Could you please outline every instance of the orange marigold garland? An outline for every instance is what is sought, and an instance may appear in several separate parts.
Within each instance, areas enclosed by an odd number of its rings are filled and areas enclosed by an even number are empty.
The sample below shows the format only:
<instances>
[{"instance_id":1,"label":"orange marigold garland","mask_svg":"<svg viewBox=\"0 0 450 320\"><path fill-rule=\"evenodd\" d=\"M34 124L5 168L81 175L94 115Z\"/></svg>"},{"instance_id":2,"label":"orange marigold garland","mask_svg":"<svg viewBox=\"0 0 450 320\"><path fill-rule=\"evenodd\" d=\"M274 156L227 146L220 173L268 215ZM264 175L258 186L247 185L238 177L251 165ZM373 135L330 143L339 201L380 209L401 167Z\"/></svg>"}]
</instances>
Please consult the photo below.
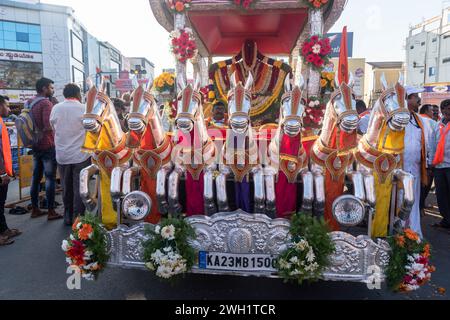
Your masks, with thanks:
<instances>
[{"instance_id":1,"label":"orange marigold garland","mask_svg":"<svg viewBox=\"0 0 450 320\"><path fill-rule=\"evenodd\" d=\"M407 229L402 233L388 239L392 249L391 253L390 262L386 272L389 287L395 291L404 292L409 292L417 290L428 282L431 278L432 273L437 269L430 264L431 252L431 245L425 241L421 240L419 235L412 230Z\"/></svg>"},{"instance_id":2,"label":"orange marigold garland","mask_svg":"<svg viewBox=\"0 0 450 320\"><path fill-rule=\"evenodd\" d=\"M186 11L190 9L191 1L193 0L166 0L167 5L171 11L175 12L176 13L180 13Z\"/></svg>"},{"instance_id":3,"label":"orange marigold garland","mask_svg":"<svg viewBox=\"0 0 450 320\"><path fill-rule=\"evenodd\" d=\"M106 232L97 217L90 215L85 215L87 216L77 218L72 227L72 232L69 238L63 241L61 247L66 255L66 260L69 265L77 267L80 271L83 278L89 280L93 280L97 279L99 274L105 267L109 258L107 247Z\"/></svg>"},{"instance_id":4,"label":"orange marigold garland","mask_svg":"<svg viewBox=\"0 0 450 320\"><path fill-rule=\"evenodd\" d=\"M311 7L311 8L316 9L320 9L329 3L329 0L302 0L302 2L307 2L305 3Z\"/></svg>"}]
</instances>

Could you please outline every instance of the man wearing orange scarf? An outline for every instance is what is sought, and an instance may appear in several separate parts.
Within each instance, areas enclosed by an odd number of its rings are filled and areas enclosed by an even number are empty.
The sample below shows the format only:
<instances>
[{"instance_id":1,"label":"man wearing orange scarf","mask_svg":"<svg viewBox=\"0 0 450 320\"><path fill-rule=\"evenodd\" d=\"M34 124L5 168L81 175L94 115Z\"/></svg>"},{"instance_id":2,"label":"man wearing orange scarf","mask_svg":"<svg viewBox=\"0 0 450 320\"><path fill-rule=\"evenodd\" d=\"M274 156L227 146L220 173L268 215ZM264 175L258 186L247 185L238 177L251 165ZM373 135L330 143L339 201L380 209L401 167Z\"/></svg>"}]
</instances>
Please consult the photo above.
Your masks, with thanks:
<instances>
[{"instance_id":1,"label":"man wearing orange scarf","mask_svg":"<svg viewBox=\"0 0 450 320\"><path fill-rule=\"evenodd\" d=\"M436 150L434 158L433 165L435 168L435 179L437 199L440 212L444 219L439 224L433 225L436 227L442 228L450 230L450 100L446 100L441 103L441 110L443 117L436 132Z\"/></svg>"},{"instance_id":2,"label":"man wearing orange scarf","mask_svg":"<svg viewBox=\"0 0 450 320\"><path fill-rule=\"evenodd\" d=\"M427 133L422 118L418 114L419 108L421 104L421 100L418 94L424 91L423 89L409 87L407 89L408 101L408 108L411 113L411 118L409 123L405 130L405 139L404 164L403 169L415 177L414 193L415 197L415 202L412 209L411 214L406 226L419 234L422 239L423 235L421 226L420 203L421 189L422 185L426 185L428 177L426 168L427 166Z\"/></svg>"},{"instance_id":3,"label":"man wearing orange scarf","mask_svg":"<svg viewBox=\"0 0 450 320\"><path fill-rule=\"evenodd\" d=\"M13 238L21 234L21 232L15 229L9 229L7 225L4 213L5 209L5 204L7 196L9 183L14 174L13 172L11 150L9 137L6 125L3 121L2 117L7 117L10 111L8 105L9 98L0 95L0 246L8 245L14 242Z\"/></svg>"}]
</instances>

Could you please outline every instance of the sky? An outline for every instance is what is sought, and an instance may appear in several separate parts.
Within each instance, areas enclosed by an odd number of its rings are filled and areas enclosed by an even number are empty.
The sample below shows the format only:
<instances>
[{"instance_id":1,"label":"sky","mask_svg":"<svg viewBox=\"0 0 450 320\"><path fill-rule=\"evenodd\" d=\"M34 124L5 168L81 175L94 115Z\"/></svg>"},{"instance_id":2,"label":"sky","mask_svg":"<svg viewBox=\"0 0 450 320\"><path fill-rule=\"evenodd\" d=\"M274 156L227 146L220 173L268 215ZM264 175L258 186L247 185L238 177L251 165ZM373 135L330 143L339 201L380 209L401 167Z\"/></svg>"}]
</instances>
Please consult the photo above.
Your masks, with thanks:
<instances>
[{"instance_id":1,"label":"sky","mask_svg":"<svg viewBox=\"0 0 450 320\"><path fill-rule=\"evenodd\" d=\"M409 26L417 24L424 20L439 15L444 6L450 6L450 1L434 0L348 0L347 6L339 20L330 31L339 33L346 24L349 32L354 32L354 58L366 58L369 62L382 61L401 61L405 60L404 44L409 32ZM69 6L73 8L77 17L88 30L92 34L100 40L109 42L118 48L125 56L146 57L156 65L157 74L164 68L174 67L174 60L169 53L168 32L160 26L152 14L148 0L129 0L125 1L99 0L43 0L40 2Z\"/></svg>"}]
</instances>

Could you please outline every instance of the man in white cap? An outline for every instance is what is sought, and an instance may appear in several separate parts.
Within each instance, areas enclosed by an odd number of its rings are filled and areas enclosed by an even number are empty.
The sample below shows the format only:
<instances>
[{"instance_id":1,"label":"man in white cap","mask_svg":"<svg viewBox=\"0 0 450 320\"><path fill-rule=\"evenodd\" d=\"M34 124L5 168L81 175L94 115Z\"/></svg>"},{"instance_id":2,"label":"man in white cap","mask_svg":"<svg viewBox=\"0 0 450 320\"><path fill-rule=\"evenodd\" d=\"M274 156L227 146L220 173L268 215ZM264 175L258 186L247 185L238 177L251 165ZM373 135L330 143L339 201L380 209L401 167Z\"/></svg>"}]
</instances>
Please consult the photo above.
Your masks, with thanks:
<instances>
[{"instance_id":1,"label":"man in white cap","mask_svg":"<svg viewBox=\"0 0 450 320\"><path fill-rule=\"evenodd\" d=\"M406 227L411 229L417 233L423 238L421 223L420 204L421 186L427 184L427 158L429 154L427 146L427 138L428 134L424 124L423 118L418 114L421 103L420 93L424 92L424 89L410 87L406 87L407 92L408 108L411 113L411 118L405 132L404 170L415 177L415 183L414 188L415 192L415 202L408 221Z\"/></svg>"}]
</instances>

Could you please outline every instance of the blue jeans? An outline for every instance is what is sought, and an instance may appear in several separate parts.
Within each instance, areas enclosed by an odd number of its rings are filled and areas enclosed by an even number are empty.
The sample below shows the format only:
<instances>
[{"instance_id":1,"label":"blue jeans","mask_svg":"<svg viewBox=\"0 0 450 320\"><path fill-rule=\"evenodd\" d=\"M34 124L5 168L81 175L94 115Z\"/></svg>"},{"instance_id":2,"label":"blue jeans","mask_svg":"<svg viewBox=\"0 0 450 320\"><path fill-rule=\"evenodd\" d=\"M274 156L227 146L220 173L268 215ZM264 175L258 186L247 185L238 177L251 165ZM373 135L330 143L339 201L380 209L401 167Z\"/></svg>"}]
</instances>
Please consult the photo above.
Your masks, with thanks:
<instances>
[{"instance_id":1,"label":"blue jeans","mask_svg":"<svg viewBox=\"0 0 450 320\"><path fill-rule=\"evenodd\" d=\"M39 209L39 200L40 186L43 176L45 175L46 182L45 183L46 194L48 209L55 209L54 203L55 203L56 175L57 166L56 159L56 154L55 149L52 149L44 151L34 151L33 160L33 173L31 191L31 196L32 206Z\"/></svg>"}]
</instances>

